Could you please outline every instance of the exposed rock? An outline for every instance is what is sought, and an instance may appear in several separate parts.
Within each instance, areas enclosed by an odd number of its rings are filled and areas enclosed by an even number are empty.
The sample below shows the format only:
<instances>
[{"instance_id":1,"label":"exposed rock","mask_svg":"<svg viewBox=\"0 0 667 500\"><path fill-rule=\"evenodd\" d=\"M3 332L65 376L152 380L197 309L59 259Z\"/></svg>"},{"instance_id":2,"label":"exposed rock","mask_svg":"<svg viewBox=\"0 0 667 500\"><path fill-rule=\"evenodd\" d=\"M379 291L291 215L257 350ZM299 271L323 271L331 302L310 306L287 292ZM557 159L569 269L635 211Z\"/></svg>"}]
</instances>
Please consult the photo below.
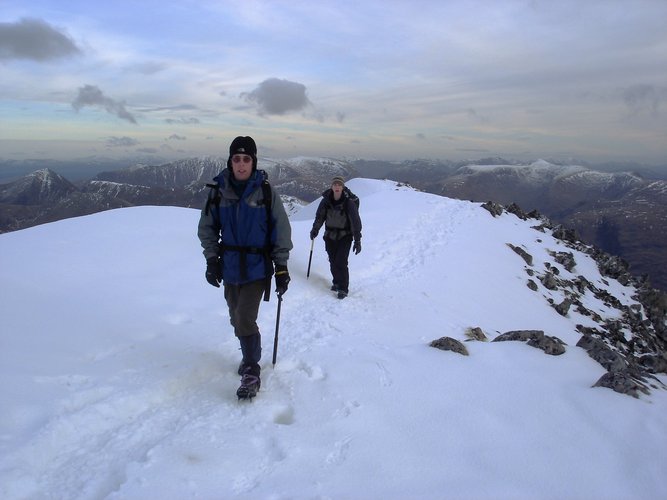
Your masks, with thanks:
<instances>
[{"instance_id":1,"label":"exposed rock","mask_svg":"<svg viewBox=\"0 0 667 500\"><path fill-rule=\"evenodd\" d=\"M641 356L638 361L641 367L642 367L651 373L663 373L667 374L667 359L664 354L660 356L656 355L650 355L646 354L648 355Z\"/></svg>"},{"instance_id":2,"label":"exposed rock","mask_svg":"<svg viewBox=\"0 0 667 500\"><path fill-rule=\"evenodd\" d=\"M546 354L553 355L559 355L565 353L565 343L557 337L545 335L543 331L539 330L520 330L516 331L510 331L502 334L495 338L492 342L503 341L525 341L530 346L543 350Z\"/></svg>"},{"instance_id":3,"label":"exposed rock","mask_svg":"<svg viewBox=\"0 0 667 500\"><path fill-rule=\"evenodd\" d=\"M507 212L515 215L521 219L525 221L528 217L522 209L515 203L511 203L510 205L505 208Z\"/></svg>"},{"instance_id":4,"label":"exposed rock","mask_svg":"<svg viewBox=\"0 0 667 500\"><path fill-rule=\"evenodd\" d=\"M578 342L576 345L587 351L590 357L602 365L609 372L626 370L628 367L627 363L621 354L613 350L603 341L593 337L590 335L584 335Z\"/></svg>"},{"instance_id":5,"label":"exposed rock","mask_svg":"<svg viewBox=\"0 0 667 500\"><path fill-rule=\"evenodd\" d=\"M430 343L430 346L438 349L447 351L451 351L467 356L469 355L467 349L464 344L457 340L449 337L442 337L442 338L435 340Z\"/></svg>"},{"instance_id":6,"label":"exposed rock","mask_svg":"<svg viewBox=\"0 0 667 500\"><path fill-rule=\"evenodd\" d=\"M569 299L564 299L561 303L554 306L553 306L556 311L561 315L563 316L567 316L569 310L573 302Z\"/></svg>"},{"instance_id":7,"label":"exposed rock","mask_svg":"<svg viewBox=\"0 0 667 500\"><path fill-rule=\"evenodd\" d=\"M573 280L573 284L576 289L577 289L579 293L583 294L591 285L589 281L583 276L579 275L581 276L579 276Z\"/></svg>"},{"instance_id":8,"label":"exposed rock","mask_svg":"<svg viewBox=\"0 0 667 500\"><path fill-rule=\"evenodd\" d=\"M647 395L651 393L648 386L643 383L643 381L628 370L622 370L620 371L606 372L592 387L604 387L609 388L619 393L631 395L636 398L639 398L639 391Z\"/></svg>"},{"instance_id":9,"label":"exposed rock","mask_svg":"<svg viewBox=\"0 0 667 500\"><path fill-rule=\"evenodd\" d=\"M636 299L642 303L646 311L648 318L659 337L662 341L662 347L663 353L667 348L667 294L645 284L639 288Z\"/></svg>"},{"instance_id":10,"label":"exposed rock","mask_svg":"<svg viewBox=\"0 0 667 500\"><path fill-rule=\"evenodd\" d=\"M557 276L561 275L560 274L560 270L556 267L552 266L549 262L545 262L545 267L548 271Z\"/></svg>"},{"instance_id":11,"label":"exposed rock","mask_svg":"<svg viewBox=\"0 0 667 500\"><path fill-rule=\"evenodd\" d=\"M533 229L550 232L568 247L588 255L595 261L602 276L607 278L594 283L582 275L572 279L560 278L562 269L572 273L576 268L574 252L551 251L554 262L545 262L543 272L534 267L533 257L520 247L507 243L526 263L525 271L531 277L538 277L543 286L549 290L563 293L564 299L558 303L548 294L543 297L560 314L567 317L572 311L585 316L597 323L597 327L576 326L583 335L577 345L585 349L590 357L602 365L609 373L596 384L637 397L641 393L648 394L649 388L667 387L659 382L649 385L646 380L654 377L650 373L667 373L667 294L650 287L647 277L634 278L629 272L629 264L623 259L607 254L596 247L582 242L576 232L542 218L541 224ZM542 331L529 331L508 332L497 337L494 341L513 340L524 341L551 354L564 353L563 341L546 336ZM626 286L633 286L638 293L631 298L639 303L628 304L628 300L612 295L612 279ZM618 314L609 315L593 306L589 309L583 304L590 304L590 293L607 308L618 310ZM528 216L517 206L512 204L504 210L524 219ZM484 208L499 216L503 211L502 206L489 202ZM529 278L526 285L533 291L539 290L537 281Z\"/></svg>"},{"instance_id":12,"label":"exposed rock","mask_svg":"<svg viewBox=\"0 0 667 500\"><path fill-rule=\"evenodd\" d=\"M574 254L570 252L553 252L552 255L557 263L561 264L568 272L572 272L575 266L576 266L576 262L574 258Z\"/></svg>"},{"instance_id":13,"label":"exposed rock","mask_svg":"<svg viewBox=\"0 0 667 500\"><path fill-rule=\"evenodd\" d=\"M558 283L555 278L553 274L554 273L548 272L540 278L540 280L545 287L550 290L556 290L558 287Z\"/></svg>"},{"instance_id":14,"label":"exposed rock","mask_svg":"<svg viewBox=\"0 0 667 500\"><path fill-rule=\"evenodd\" d=\"M603 252L599 251L594 254L594 256L601 274L615 279L623 285L628 285L633 279L629 272L629 264L623 259L617 256L613 256Z\"/></svg>"},{"instance_id":15,"label":"exposed rock","mask_svg":"<svg viewBox=\"0 0 667 500\"><path fill-rule=\"evenodd\" d=\"M574 243L578 243L580 239L577 234L573 229L569 229L559 225L553 229L552 233L554 237L567 242Z\"/></svg>"},{"instance_id":16,"label":"exposed rock","mask_svg":"<svg viewBox=\"0 0 667 500\"><path fill-rule=\"evenodd\" d=\"M490 212L492 216L496 217L502 215L504 209L503 209L502 205L499 204L491 201L489 201L485 203L480 206Z\"/></svg>"},{"instance_id":17,"label":"exposed rock","mask_svg":"<svg viewBox=\"0 0 667 500\"><path fill-rule=\"evenodd\" d=\"M465 330L465 334L468 339L472 340L483 341L487 341L488 339L482 329L478 327L472 327Z\"/></svg>"},{"instance_id":18,"label":"exposed rock","mask_svg":"<svg viewBox=\"0 0 667 500\"><path fill-rule=\"evenodd\" d=\"M533 257L527 252L523 249L510 243L506 244L516 253L523 258L523 260L530 266L534 265L533 264Z\"/></svg>"},{"instance_id":19,"label":"exposed rock","mask_svg":"<svg viewBox=\"0 0 667 500\"><path fill-rule=\"evenodd\" d=\"M590 288L593 292L594 296L603 302L609 307L612 307L621 310L623 307L622 303L615 297L605 290L601 290L591 286Z\"/></svg>"}]
</instances>

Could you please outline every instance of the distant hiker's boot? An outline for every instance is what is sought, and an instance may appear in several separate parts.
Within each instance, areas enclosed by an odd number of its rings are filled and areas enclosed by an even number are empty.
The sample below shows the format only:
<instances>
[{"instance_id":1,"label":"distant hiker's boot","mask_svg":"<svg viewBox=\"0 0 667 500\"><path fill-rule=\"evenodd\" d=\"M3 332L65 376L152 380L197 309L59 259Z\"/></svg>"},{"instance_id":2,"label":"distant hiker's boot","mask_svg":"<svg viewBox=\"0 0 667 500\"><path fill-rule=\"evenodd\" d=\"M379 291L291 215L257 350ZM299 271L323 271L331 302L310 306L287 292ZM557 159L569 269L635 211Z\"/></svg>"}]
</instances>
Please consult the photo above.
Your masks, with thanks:
<instances>
[{"instance_id":1,"label":"distant hiker's boot","mask_svg":"<svg viewBox=\"0 0 667 500\"><path fill-rule=\"evenodd\" d=\"M338 291L338 285L334 283L331 287L330 290L336 292Z\"/></svg>"},{"instance_id":2,"label":"distant hiker's boot","mask_svg":"<svg viewBox=\"0 0 667 500\"><path fill-rule=\"evenodd\" d=\"M261 386L261 381L259 375L259 365L248 365L242 375L241 384L237 391L237 395L238 399L251 399L255 397Z\"/></svg>"},{"instance_id":3,"label":"distant hiker's boot","mask_svg":"<svg viewBox=\"0 0 667 500\"><path fill-rule=\"evenodd\" d=\"M343 299L347 297L348 296L348 292L343 290L338 290L337 298L339 299Z\"/></svg>"}]
</instances>

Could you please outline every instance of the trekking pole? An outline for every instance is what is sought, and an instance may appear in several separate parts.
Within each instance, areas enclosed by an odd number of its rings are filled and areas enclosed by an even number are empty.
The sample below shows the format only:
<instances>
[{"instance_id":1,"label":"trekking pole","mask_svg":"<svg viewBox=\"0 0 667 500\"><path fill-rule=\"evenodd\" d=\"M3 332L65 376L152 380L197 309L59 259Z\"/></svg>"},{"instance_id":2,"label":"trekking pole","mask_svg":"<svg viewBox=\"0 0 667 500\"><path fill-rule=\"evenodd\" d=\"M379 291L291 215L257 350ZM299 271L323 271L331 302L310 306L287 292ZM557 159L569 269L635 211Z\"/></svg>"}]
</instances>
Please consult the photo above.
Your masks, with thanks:
<instances>
[{"instance_id":1,"label":"trekking pole","mask_svg":"<svg viewBox=\"0 0 667 500\"><path fill-rule=\"evenodd\" d=\"M307 280L309 277L313 253L314 243L314 239L312 239L311 242L310 254L308 263L307 276Z\"/></svg>"},{"instance_id":2,"label":"trekking pole","mask_svg":"<svg viewBox=\"0 0 667 500\"><path fill-rule=\"evenodd\" d=\"M282 300L282 294L278 294L278 302L276 322L273 350L272 366L275 368L277 354L278 338L279 328L280 316Z\"/></svg>"}]
</instances>

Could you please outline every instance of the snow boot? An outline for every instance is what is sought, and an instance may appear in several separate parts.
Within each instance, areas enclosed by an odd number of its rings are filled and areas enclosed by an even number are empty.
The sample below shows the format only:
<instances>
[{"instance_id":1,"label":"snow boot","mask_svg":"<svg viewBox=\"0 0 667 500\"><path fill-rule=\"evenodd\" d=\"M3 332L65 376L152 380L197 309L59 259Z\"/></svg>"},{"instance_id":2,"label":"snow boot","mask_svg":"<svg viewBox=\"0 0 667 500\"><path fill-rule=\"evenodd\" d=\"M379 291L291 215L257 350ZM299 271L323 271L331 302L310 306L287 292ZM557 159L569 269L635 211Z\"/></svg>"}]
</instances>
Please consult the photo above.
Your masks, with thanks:
<instances>
[{"instance_id":1,"label":"snow boot","mask_svg":"<svg viewBox=\"0 0 667 500\"><path fill-rule=\"evenodd\" d=\"M257 365L253 366L251 365L246 367L242 375L241 384L237 391L237 396L239 400L243 399L250 400L256 396L261 386L261 381L259 375L259 366Z\"/></svg>"},{"instance_id":2,"label":"snow boot","mask_svg":"<svg viewBox=\"0 0 667 500\"><path fill-rule=\"evenodd\" d=\"M348 292L343 290L338 290L337 298L339 299L343 299L347 297L348 296Z\"/></svg>"}]
</instances>

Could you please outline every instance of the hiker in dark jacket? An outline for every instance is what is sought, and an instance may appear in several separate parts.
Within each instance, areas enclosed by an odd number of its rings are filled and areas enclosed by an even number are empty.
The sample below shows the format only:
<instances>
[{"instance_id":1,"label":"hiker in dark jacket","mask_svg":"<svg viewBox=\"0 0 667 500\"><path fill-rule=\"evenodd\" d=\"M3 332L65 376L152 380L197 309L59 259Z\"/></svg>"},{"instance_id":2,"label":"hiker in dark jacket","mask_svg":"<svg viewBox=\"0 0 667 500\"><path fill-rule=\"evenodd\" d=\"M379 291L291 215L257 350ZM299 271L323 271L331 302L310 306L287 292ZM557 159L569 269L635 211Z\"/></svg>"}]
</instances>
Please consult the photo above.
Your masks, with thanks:
<instances>
[{"instance_id":1,"label":"hiker in dark jacket","mask_svg":"<svg viewBox=\"0 0 667 500\"><path fill-rule=\"evenodd\" d=\"M257 149L253 139L247 136L235 138L230 146L227 167L214 179L216 184L212 186L206 205L202 211L198 227L198 234L206 261L206 279L212 286L219 287L222 281L224 288L224 295L229 309L230 321L241 344L242 360L237 372L242 376L241 387L237 393L240 397L253 397L260 384L261 335L256 321L262 296L269 301L271 282L275 264L276 291L281 297L287 290L290 279L287 267L289 253L292 248L291 227L280 197L266 181L266 172L257 169ZM270 198L270 210L265 204L265 195Z\"/></svg>"},{"instance_id":2,"label":"hiker in dark jacket","mask_svg":"<svg viewBox=\"0 0 667 500\"><path fill-rule=\"evenodd\" d=\"M349 290L349 277L348 258L352 244L355 255L361 253L361 233L362 225L357 205L353 200L354 196L346 186L342 177L337 176L332 179L332 186L323 193L310 234L311 241L316 238L323 224L325 228L324 235L325 248L328 255L333 282L331 290L336 292L339 299L347 297Z\"/></svg>"}]
</instances>

